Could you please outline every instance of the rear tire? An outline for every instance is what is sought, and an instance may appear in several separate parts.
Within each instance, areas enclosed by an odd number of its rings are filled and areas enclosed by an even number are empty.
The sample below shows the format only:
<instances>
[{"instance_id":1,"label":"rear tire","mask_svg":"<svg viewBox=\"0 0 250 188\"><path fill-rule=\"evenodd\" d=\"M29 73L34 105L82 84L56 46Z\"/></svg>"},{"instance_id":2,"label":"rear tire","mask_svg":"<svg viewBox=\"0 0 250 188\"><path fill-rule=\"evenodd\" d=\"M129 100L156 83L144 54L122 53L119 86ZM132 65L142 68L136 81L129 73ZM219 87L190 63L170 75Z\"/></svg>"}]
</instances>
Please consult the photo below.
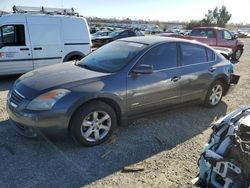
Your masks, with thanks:
<instances>
[{"instance_id":1,"label":"rear tire","mask_svg":"<svg viewBox=\"0 0 250 188\"><path fill-rule=\"evenodd\" d=\"M93 146L98 145L104 142L109 139L117 125L117 119L116 114L112 107L105 103L100 101L95 101L85 105L84 105L77 110L74 115L71 122L70 129L71 134L74 139L79 143L86 146Z\"/></svg>"},{"instance_id":2,"label":"rear tire","mask_svg":"<svg viewBox=\"0 0 250 188\"><path fill-rule=\"evenodd\" d=\"M223 83L221 81L217 80L218 81L213 82L209 88L205 99L204 104L206 107L211 108L217 106L221 101L224 91L225 87Z\"/></svg>"},{"instance_id":3,"label":"rear tire","mask_svg":"<svg viewBox=\"0 0 250 188\"><path fill-rule=\"evenodd\" d=\"M233 55L233 60L238 61L239 61L240 58L243 52L243 48L240 47L239 46Z\"/></svg>"},{"instance_id":4,"label":"rear tire","mask_svg":"<svg viewBox=\"0 0 250 188\"><path fill-rule=\"evenodd\" d=\"M67 61L72 61L76 60L77 61L82 59L83 57L79 55L74 56L70 57Z\"/></svg>"}]
</instances>

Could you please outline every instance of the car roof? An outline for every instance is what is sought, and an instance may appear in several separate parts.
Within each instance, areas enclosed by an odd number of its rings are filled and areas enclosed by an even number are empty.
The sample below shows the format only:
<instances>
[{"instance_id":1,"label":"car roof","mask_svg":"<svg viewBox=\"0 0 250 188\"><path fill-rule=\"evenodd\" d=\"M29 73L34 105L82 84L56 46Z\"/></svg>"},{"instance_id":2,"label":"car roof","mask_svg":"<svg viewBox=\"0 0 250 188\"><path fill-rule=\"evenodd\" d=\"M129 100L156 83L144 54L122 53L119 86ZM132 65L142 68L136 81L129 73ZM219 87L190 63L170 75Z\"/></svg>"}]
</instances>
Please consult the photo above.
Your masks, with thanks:
<instances>
[{"instance_id":1,"label":"car roof","mask_svg":"<svg viewBox=\"0 0 250 188\"><path fill-rule=\"evenodd\" d=\"M221 30L225 30L225 28L219 27L214 27L210 26L212 27L196 27L192 30L197 29L210 29Z\"/></svg>"},{"instance_id":2,"label":"car roof","mask_svg":"<svg viewBox=\"0 0 250 188\"><path fill-rule=\"evenodd\" d=\"M208 47L208 46L204 44L197 41L184 39L177 38L173 37L157 36L141 36L137 37L132 37L120 39L118 40L123 41L139 43L147 45L153 45L162 43L167 42L184 42L194 44L196 44Z\"/></svg>"}]
</instances>

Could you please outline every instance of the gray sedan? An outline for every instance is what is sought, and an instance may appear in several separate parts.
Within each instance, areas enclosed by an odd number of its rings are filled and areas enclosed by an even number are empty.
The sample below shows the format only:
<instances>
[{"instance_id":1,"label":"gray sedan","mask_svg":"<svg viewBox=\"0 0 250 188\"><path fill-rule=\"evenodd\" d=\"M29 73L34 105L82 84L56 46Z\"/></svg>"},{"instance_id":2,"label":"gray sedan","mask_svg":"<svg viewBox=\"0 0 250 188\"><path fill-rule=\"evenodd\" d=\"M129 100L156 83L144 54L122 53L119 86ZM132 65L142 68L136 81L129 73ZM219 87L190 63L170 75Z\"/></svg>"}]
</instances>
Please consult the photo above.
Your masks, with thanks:
<instances>
[{"instance_id":1,"label":"gray sedan","mask_svg":"<svg viewBox=\"0 0 250 188\"><path fill-rule=\"evenodd\" d=\"M27 137L35 137L41 134L58 134L62 132L69 131L75 140L84 145L91 146L103 143L110 137L116 126L124 123L131 117L158 109L192 101L198 101L208 107L215 107L233 84L237 84L239 77L233 74L233 65L221 55L209 47L200 43L179 39L163 37L132 37L118 40L104 46L77 62L70 62L38 69L21 76L15 83L8 95L7 106L11 124L23 135Z\"/></svg>"}]
</instances>

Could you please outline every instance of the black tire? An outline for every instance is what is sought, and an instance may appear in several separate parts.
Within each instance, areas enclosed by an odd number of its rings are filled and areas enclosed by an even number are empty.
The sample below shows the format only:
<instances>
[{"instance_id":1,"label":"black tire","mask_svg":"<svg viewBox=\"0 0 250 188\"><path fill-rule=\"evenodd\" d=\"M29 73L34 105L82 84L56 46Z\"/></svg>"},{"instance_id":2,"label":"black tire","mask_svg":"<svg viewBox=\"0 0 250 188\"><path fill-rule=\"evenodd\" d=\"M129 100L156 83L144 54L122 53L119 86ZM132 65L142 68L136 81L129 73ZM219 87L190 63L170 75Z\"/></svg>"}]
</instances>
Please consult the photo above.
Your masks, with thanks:
<instances>
[{"instance_id":1,"label":"black tire","mask_svg":"<svg viewBox=\"0 0 250 188\"><path fill-rule=\"evenodd\" d=\"M94 101L84 105L77 110L73 116L70 126L70 132L74 140L75 140L79 143L86 146L93 146L98 145L108 140L112 134L114 130L117 125L117 119L116 114L112 107L105 103L100 101ZM101 118L105 115L101 116L101 115L107 113L110 118L103 123L107 123L109 128L108 132L106 133L107 130L103 130L97 126L103 126L95 122L101 120ZM100 138L102 134L106 136L103 137L98 140L87 140L90 139L95 139L96 137L95 133L98 131L99 133ZM87 139L82 135L85 135L90 128L92 132ZM94 115L91 115L95 112L101 117L98 117L95 121L93 116ZM87 127L81 126L85 123L83 122L86 121L89 123L93 123ZM86 118L91 118L91 117L94 119L88 119L86 120ZM97 125L93 124L95 123L99 125Z\"/></svg>"},{"instance_id":2,"label":"black tire","mask_svg":"<svg viewBox=\"0 0 250 188\"><path fill-rule=\"evenodd\" d=\"M233 55L233 60L238 61L239 61L240 58L243 52L243 49L240 47L239 46Z\"/></svg>"},{"instance_id":3,"label":"black tire","mask_svg":"<svg viewBox=\"0 0 250 188\"><path fill-rule=\"evenodd\" d=\"M83 57L79 55L74 56L70 57L67 61L72 61L77 60L77 61L82 59Z\"/></svg>"},{"instance_id":4,"label":"black tire","mask_svg":"<svg viewBox=\"0 0 250 188\"><path fill-rule=\"evenodd\" d=\"M212 108L216 106L220 103L223 96L225 90L225 86L224 85L221 81L217 80L216 81L212 83L207 92L206 99L205 97L204 105L209 108ZM220 89L221 90L221 94L220 96L216 95L218 99L214 102L212 101L214 100L210 98L213 98L212 95L215 96L214 92L213 92L215 88L218 88L218 94Z\"/></svg>"}]
</instances>

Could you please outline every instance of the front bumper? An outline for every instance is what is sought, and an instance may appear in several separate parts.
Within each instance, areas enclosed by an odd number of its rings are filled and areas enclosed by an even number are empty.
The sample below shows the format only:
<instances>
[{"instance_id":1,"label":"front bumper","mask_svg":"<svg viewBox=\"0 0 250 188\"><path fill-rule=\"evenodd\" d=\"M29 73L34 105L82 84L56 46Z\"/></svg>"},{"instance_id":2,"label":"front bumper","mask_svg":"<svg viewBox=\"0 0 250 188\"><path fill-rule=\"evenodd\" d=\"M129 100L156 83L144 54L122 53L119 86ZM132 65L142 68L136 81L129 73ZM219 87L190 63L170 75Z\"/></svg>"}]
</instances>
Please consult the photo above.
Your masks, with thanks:
<instances>
[{"instance_id":1,"label":"front bumper","mask_svg":"<svg viewBox=\"0 0 250 188\"><path fill-rule=\"evenodd\" d=\"M12 125L18 133L26 137L31 138L38 137L42 135L44 135L65 134L67 131L68 124L65 122L69 122L69 120L63 110L38 111L29 111L25 109L20 109L17 107L12 106L10 102L7 101L7 111L10 119L9 120L10 125Z\"/></svg>"}]
</instances>

